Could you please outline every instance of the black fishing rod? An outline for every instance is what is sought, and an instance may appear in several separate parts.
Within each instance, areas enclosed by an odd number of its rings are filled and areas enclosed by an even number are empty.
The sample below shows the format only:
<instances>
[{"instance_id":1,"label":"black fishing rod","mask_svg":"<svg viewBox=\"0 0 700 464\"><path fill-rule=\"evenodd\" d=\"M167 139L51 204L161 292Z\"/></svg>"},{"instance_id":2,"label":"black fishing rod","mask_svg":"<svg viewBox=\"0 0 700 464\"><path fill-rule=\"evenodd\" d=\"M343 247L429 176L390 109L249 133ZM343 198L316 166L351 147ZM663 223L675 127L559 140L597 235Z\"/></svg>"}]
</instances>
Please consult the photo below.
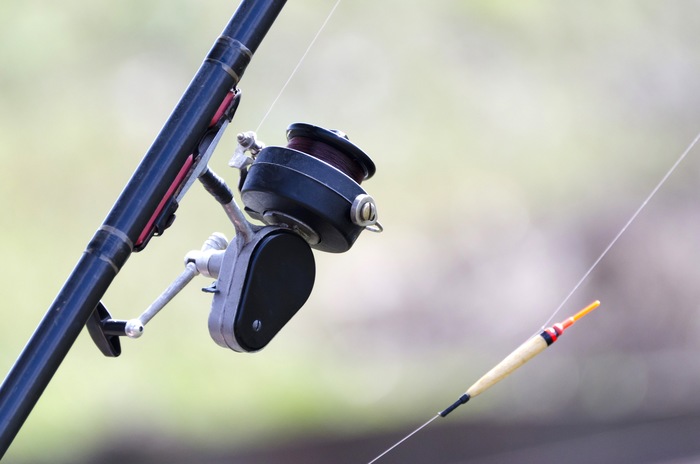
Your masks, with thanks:
<instances>
[{"instance_id":1,"label":"black fishing rod","mask_svg":"<svg viewBox=\"0 0 700 464\"><path fill-rule=\"evenodd\" d=\"M102 224L88 244L79 261L4 381L0 389L0 457L4 454L111 283L133 251L142 249L153 234L162 232L161 228L172 218L173 203L169 203L185 166L192 163L189 159L209 127L212 119L231 90L235 88L257 48L285 4L285 0L243 0L201 66L157 137Z\"/></svg>"},{"instance_id":2,"label":"black fishing rod","mask_svg":"<svg viewBox=\"0 0 700 464\"><path fill-rule=\"evenodd\" d=\"M238 145L229 164L241 172L238 187L245 211L238 206L228 185L208 167L208 160L239 105L241 93L237 86L253 55L285 4L285 0L243 0L206 58L153 143L105 219L88 244L79 261L0 387L0 459L5 453L84 326L104 356L115 357L121 355L120 337L139 338L146 324L198 273L217 280L206 291L214 295L208 322L211 337L222 347L245 353L262 350L306 302L315 280L315 263L311 249L336 253L347 251L363 230L381 231L374 199L358 185L376 172L372 160L342 133L299 122L287 127L288 147L264 147L253 131L238 134ZM153 236L160 235L172 224L180 200L197 179L222 206L236 232L230 243L222 233L211 234L200 251L187 253L185 270L139 318L128 320L114 319L101 301L109 286L132 253L143 250Z\"/></svg>"}]
</instances>

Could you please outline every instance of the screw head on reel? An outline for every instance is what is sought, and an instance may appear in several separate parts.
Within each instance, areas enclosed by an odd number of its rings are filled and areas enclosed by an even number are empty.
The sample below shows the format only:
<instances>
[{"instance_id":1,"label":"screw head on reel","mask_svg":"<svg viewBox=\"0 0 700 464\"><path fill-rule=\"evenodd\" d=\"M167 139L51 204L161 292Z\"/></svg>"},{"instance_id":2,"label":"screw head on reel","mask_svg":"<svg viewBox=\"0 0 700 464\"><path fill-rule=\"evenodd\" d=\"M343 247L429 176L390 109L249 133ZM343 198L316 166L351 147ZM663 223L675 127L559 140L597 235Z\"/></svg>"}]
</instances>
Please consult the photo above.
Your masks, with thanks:
<instances>
[{"instance_id":1,"label":"screw head on reel","mask_svg":"<svg viewBox=\"0 0 700 464\"><path fill-rule=\"evenodd\" d=\"M372 160L343 133L304 123L294 123L287 128L288 147L264 147L250 166L241 188L241 197L247 211L253 217L269 225L282 225L290 228L304 237L311 247L323 251L338 253L348 251L363 229L377 225L377 209L373 199L360 187L360 183L374 175L376 168Z\"/></svg>"}]
</instances>

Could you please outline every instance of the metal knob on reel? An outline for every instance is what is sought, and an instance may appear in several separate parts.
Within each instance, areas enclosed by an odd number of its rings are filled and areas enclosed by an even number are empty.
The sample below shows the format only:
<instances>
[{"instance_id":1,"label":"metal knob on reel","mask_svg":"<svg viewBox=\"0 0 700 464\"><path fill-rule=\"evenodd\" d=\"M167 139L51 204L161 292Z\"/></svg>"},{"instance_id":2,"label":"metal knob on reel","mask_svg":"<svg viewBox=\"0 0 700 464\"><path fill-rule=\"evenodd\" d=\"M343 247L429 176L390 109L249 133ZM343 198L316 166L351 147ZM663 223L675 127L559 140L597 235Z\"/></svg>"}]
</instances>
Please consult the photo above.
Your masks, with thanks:
<instances>
[{"instance_id":1,"label":"metal knob on reel","mask_svg":"<svg viewBox=\"0 0 700 464\"><path fill-rule=\"evenodd\" d=\"M279 225L289 227L304 237L312 248L328 252L339 253L347 251L364 229L380 231L381 227L377 220L377 209L374 200L360 187L360 183L374 175L376 168L371 159L342 133L303 123L294 123L287 130L288 147L266 147L262 149L248 169L241 187L241 197L247 211L252 217L270 225Z\"/></svg>"}]
</instances>

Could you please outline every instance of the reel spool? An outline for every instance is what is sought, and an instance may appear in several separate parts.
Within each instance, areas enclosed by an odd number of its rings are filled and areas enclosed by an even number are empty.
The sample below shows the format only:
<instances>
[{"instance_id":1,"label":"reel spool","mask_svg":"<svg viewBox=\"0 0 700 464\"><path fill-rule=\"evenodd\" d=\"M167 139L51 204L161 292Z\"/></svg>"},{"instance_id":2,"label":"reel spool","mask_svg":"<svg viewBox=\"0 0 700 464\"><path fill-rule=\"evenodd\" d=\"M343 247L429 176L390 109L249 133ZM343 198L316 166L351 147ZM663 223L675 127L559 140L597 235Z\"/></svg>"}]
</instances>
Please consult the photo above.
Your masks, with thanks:
<instances>
[{"instance_id":1,"label":"reel spool","mask_svg":"<svg viewBox=\"0 0 700 464\"><path fill-rule=\"evenodd\" d=\"M343 133L304 123L294 123L287 128L288 145L284 147L271 146L263 148L250 166L240 189L244 206L250 216L268 225L289 227L303 237L312 248L325 252L340 253L349 250L363 229L381 231L377 216L377 209L373 198L360 187L360 183L374 175L376 168L372 160Z\"/></svg>"}]
</instances>

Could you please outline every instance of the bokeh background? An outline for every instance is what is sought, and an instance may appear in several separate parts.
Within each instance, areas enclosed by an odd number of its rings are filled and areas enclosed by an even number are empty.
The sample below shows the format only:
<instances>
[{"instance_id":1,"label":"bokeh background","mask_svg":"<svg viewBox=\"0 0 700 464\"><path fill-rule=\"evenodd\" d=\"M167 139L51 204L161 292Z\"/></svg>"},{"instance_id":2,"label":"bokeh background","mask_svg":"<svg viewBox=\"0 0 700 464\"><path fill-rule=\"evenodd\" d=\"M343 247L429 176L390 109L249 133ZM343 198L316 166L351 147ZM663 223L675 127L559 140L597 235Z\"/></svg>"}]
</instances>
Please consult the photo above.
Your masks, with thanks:
<instances>
[{"instance_id":1,"label":"bokeh background","mask_svg":"<svg viewBox=\"0 0 700 464\"><path fill-rule=\"evenodd\" d=\"M206 327L210 298L198 290L211 282L199 277L151 322L141 340L124 340L121 358L104 359L84 331L7 453L6 462L96 462L120 455L121 462L202 462L212 454L230 462L365 462L457 398L482 373L542 326L700 130L699 2L506 0L382 1L343 1L257 134L269 145L283 144L286 125L300 120L343 130L377 162L378 174L363 185L378 201L384 234L364 233L348 254L316 255L318 276L311 300L263 352L247 356L224 350L211 341ZM0 198L2 209L0 251L0 372L7 372L235 8L237 2L180 0L85 1L5 0L0 3ZM700 241L700 148L693 150L557 316L564 318L596 298L604 303L559 344L506 381L417 437L385 462L507 462L527 462L534 446L555 436L559 445L582 433L595 438L579 453L617 453L618 462L695 462L700 446L689 438L686 449L677 444L678 436L697 436L700 412ZM242 78L243 102L210 165L234 185L238 176L226 166L238 132L256 128L335 2L326 0L295 0L286 6ZM134 318L181 272L183 257L215 230L231 235L232 229L217 203L196 185L180 207L175 225L128 262L103 300L117 318ZM634 445L651 451L634 460ZM254 457L278 450L282 457ZM522 431L542 431L525 440ZM315 461L318 448L330 454Z\"/></svg>"}]
</instances>

